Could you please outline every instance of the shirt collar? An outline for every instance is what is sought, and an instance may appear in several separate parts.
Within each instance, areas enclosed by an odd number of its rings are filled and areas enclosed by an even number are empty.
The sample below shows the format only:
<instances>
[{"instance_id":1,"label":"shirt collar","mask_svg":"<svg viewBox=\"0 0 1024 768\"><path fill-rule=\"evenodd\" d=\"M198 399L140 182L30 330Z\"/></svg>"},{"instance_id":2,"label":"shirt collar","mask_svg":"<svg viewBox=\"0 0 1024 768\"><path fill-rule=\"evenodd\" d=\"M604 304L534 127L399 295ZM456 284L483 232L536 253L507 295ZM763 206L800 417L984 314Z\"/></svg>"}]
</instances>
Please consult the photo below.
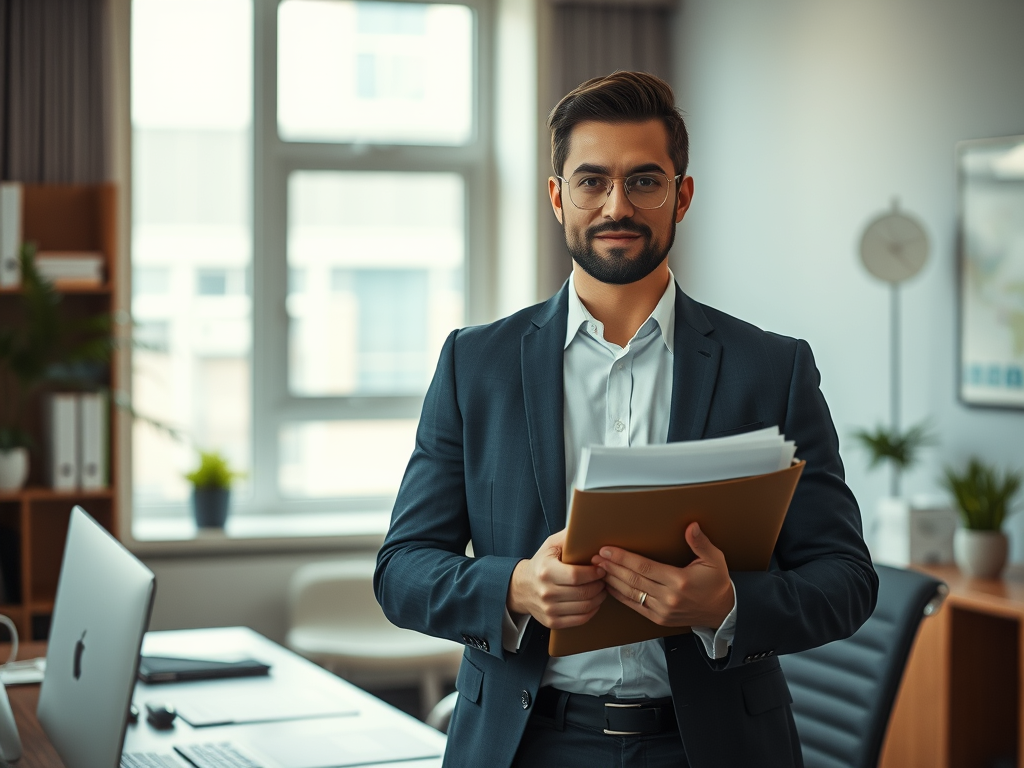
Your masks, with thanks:
<instances>
[{"instance_id":1,"label":"shirt collar","mask_svg":"<svg viewBox=\"0 0 1024 768\"><path fill-rule=\"evenodd\" d=\"M641 332L653 319L661 333L662 339L671 354L674 348L675 285L674 274L669 270L669 280L664 293L648 319L641 327ZM583 325L591 321L598 322L585 307L579 297L574 285L574 273L570 273L568 282L569 286L567 328L566 335L563 349L567 348Z\"/></svg>"}]
</instances>

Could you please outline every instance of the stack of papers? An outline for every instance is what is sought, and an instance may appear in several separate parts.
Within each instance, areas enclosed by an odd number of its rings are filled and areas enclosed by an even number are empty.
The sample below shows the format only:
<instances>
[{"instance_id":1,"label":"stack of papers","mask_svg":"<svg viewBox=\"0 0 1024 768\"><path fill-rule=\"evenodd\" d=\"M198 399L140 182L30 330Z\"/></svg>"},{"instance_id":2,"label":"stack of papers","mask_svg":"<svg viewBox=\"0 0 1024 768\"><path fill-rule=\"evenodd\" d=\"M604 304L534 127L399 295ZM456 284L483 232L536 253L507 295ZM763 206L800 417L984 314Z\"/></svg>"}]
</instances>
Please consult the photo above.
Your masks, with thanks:
<instances>
[{"instance_id":1,"label":"stack of papers","mask_svg":"<svg viewBox=\"0 0 1024 768\"><path fill-rule=\"evenodd\" d=\"M41 251L35 255L35 266L41 277L59 286L99 286L103 284L104 274L103 275L104 258L102 254L93 252L71 252Z\"/></svg>"},{"instance_id":2,"label":"stack of papers","mask_svg":"<svg viewBox=\"0 0 1024 768\"><path fill-rule=\"evenodd\" d=\"M574 487L581 491L605 488L668 486L719 481L764 474L788 468L792 465L796 448L794 441L787 441L775 426L765 429L728 437L645 446L616 447L590 446L583 449Z\"/></svg>"},{"instance_id":3,"label":"stack of papers","mask_svg":"<svg viewBox=\"0 0 1024 768\"><path fill-rule=\"evenodd\" d=\"M0 682L5 686L20 684L37 684L42 682L46 667L46 661L44 657L8 662L0 667Z\"/></svg>"}]
</instances>

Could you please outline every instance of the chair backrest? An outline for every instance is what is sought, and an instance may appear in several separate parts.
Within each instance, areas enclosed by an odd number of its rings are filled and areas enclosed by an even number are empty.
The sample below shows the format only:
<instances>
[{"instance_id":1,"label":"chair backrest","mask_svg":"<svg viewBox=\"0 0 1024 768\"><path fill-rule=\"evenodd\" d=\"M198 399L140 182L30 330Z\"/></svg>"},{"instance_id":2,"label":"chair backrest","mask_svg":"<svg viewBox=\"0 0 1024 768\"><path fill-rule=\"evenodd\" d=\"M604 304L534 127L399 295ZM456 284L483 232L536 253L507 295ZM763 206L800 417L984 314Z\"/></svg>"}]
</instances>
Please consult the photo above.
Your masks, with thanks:
<instances>
[{"instance_id":1,"label":"chair backrest","mask_svg":"<svg viewBox=\"0 0 1024 768\"><path fill-rule=\"evenodd\" d=\"M352 557L347 559L312 563L300 567L291 578L288 593L289 622L291 627L328 626L357 623L388 624L373 594L372 579L376 560L371 557Z\"/></svg>"},{"instance_id":2,"label":"chair backrest","mask_svg":"<svg viewBox=\"0 0 1024 768\"><path fill-rule=\"evenodd\" d=\"M779 657L793 697L793 711L803 753L805 768L873 768L877 765L894 701L920 621L937 610L947 592L946 585L934 578L918 572L876 565L879 581L878 599L874 612L864 625L851 637L800 653Z\"/></svg>"}]
</instances>

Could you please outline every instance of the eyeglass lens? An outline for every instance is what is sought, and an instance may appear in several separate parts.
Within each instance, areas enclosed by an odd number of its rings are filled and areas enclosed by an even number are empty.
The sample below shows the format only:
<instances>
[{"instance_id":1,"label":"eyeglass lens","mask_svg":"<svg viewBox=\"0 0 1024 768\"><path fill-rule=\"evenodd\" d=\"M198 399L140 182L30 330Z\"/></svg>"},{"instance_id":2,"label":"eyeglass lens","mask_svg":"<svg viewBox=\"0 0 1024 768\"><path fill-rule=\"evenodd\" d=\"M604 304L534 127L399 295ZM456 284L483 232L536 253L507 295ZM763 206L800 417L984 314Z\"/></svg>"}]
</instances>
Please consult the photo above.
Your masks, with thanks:
<instances>
[{"instance_id":1,"label":"eyeglass lens","mask_svg":"<svg viewBox=\"0 0 1024 768\"><path fill-rule=\"evenodd\" d=\"M667 199L669 191L669 180L665 175L658 173L642 173L626 177L623 184L626 196L633 206L643 209L653 209L661 207ZM587 172L579 172L572 175L567 182L570 199L576 207L583 209L595 209L603 206L610 195L614 181L611 177Z\"/></svg>"}]
</instances>

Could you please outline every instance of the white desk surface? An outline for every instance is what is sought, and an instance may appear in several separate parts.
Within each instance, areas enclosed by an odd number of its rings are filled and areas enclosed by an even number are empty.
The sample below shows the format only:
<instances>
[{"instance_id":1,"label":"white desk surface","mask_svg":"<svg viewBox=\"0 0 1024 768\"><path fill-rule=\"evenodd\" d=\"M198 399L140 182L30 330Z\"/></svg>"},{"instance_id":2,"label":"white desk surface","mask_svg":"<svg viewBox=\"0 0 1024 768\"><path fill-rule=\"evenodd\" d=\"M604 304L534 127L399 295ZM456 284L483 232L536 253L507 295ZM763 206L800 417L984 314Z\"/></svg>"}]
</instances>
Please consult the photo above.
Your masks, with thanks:
<instances>
[{"instance_id":1,"label":"white desk surface","mask_svg":"<svg viewBox=\"0 0 1024 768\"><path fill-rule=\"evenodd\" d=\"M167 752L176 744L228 741L244 744L247 737L264 741L278 733L294 738L296 734L330 733L337 736L351 735L353 739L365 738L363 734L380 731L406 735L435 747L442 755L446 740L443 734L253 631L243 627L147 632L142 654L205 658L227 658L250 657L271 665L269 678L242 678L203 682L167 683L148 685L140 681L136 684L134 702L140 711L139 723L128 725L124 750L128 752ZM347 713L274 722L206 726L194 728L178 716L172 729L160 731L150 726L145 719L145 701L175 702L175 695L194 698L195 686L237 687L259 697L274 696L296 702L296 706L312 706L307 701L337 701L336 711ZM441 764L441 757L374 765L407 768L438 768Z\"/></svg>"}]
</instances>

